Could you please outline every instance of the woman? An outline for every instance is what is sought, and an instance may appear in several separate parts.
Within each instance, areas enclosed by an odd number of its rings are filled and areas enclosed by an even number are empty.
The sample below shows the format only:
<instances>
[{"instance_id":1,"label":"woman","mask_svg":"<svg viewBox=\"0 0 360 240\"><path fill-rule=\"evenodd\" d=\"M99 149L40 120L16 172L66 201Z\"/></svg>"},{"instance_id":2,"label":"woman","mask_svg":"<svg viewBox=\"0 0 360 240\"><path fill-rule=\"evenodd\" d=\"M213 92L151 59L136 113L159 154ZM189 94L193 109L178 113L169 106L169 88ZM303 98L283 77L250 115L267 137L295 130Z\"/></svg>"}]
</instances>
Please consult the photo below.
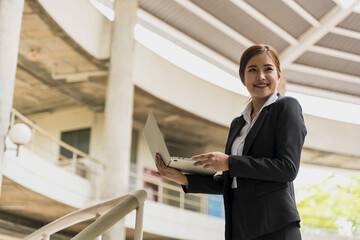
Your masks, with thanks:
<instances>
[{"instance_id":1,"label":"woman","mask_svg":"<svg viewBox=\"0 0 360 240\"><path fill-rule=\"evenodd\" d=\"M288 239L293 240L301 239L299 228L300 218L296 207L293 183L299 169L301 151L306 133L301 107L295 98L288 97L281 97L277 90L281 78L281 74L279 57L275 49L268 45L258 44L250 47L242 55L239 68L240 79L251 95L251 101L240 116L232 121L226 146L225 153L215 152L203 154L192 157L196 165L222 172L222 174L213 176L191 175L185 175L174 169L165 167L160 155L157 155L157 167L159 171L159 176L181 184L185 192L192 193L223 194L225 209L225 239L244 240L252 239L261 240L269 239L274 240Z\"/></svg>"}]
</instances>

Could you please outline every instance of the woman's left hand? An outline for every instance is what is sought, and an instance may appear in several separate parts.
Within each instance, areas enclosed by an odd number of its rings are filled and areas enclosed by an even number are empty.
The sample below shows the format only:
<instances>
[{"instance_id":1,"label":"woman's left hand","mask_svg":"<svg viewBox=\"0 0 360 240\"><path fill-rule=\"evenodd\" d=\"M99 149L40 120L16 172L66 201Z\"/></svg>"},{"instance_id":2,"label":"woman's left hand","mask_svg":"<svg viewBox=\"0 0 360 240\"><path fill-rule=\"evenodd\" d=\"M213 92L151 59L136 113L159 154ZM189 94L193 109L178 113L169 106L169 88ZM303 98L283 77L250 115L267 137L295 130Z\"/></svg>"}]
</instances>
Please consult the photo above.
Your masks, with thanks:
<instances>
[{"instance_id":1,"label":"woman's left hand","mask_svg":"<svg viewBox=\"0 0 360 240\"><path fill-rule=\"evenodd\" d=\"M229 164L228 162L229 156L223 153L219 152L209 152L211 153L202 154L194 156L191 159L196 161L197 159L198 161L194 163L194 166L203 166L204 169L212 169L215 171L224 171L229 170Z\"/></svg>"}]
</instances>

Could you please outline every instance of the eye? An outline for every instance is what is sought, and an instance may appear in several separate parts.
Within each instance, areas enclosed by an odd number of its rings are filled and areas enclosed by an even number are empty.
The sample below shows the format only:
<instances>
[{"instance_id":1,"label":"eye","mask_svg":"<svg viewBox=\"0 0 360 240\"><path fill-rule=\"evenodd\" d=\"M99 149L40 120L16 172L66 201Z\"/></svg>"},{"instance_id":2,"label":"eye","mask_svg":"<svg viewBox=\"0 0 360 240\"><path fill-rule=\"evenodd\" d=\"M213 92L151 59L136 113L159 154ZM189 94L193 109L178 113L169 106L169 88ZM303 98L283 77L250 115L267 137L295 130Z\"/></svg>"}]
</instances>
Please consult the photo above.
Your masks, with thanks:
<instances>
[{"instance_id":1,"label":"eye","mask_svg":"<svg viewBox=\"0 0 360 240\"><path fill-rule=\"evenodd\" d=\"M257 70L254 68L252 68L247 71L249 72L255 72Z\"/></svg>"},{"instance_id":2,"label":"eye","mask_svg":"<svg viewBox=\"0 0 360 240\"><path fill-rule=\"evenodd\" d=\"M271 67L269 67L264 70L266 71L271 71L275 70Z\"/></svg>"}]
</instances>

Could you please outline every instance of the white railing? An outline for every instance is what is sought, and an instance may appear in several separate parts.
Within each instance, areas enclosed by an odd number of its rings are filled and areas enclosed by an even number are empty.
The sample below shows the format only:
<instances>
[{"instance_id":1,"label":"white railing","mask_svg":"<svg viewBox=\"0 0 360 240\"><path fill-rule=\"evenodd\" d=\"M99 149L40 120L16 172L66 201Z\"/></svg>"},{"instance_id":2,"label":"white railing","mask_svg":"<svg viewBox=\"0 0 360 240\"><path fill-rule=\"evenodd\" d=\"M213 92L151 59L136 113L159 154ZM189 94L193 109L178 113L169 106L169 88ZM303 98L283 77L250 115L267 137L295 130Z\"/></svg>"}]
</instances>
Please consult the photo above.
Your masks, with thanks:
<instances>
[{"instance_id":1,"label":"white railing","mask_svg":"<svg viewBox=\"0 0 360 240\"><path fill-rule=\"evenodd\" d=\"M114 199L105 201L84 209L79 210L64 216L50 223L24 238L24 240L49 240L51 235L66 228L81 222L97 218L96 220L74 237L71 239L78 240L101 239L101 236L110 228L123 218L129 213L136 209L136 214L134 238L136 240L141 240L143 233L142 228L144 203L147 197L147 193L143 190L138 190L128 194Z\"/></svg>"},{"instance_id":2,"label":"white railing","mask_svg":"<svg viewBox=\"0 0 360 240\"><path fill-rule=\"evenodd\" d=\"M83 177L90 178L89 174L92 174L96 176L101 175L103 170L105 169L105 164L98 160L62 141L56 138L40 127L31 121L19 112L13 108L11 113L10 126L11 126L16 122L22 122L26 124L31 128L32 134L32 138L31 142L27 146L29 149L45 159L54 159L53 162L57 165L73 172L78 175ZM60 154L60 150L62 147L72 153L72 158L67 158ZM80 171L84 172L85 174L78 173ZM53 144L57 145L54 149ZM37 141L37 139L41 139L41 141Z\"/></svg>"},{"instance_id":3,"label":"white railing","mask_svg":"<svg viewBox=\"0 0 360 240\"><path fill-rule=\"evenodd\" d=\"M53 163L70 171L79 175L78 170L83 170L86 174L86 178L91 179L95 189L98 189L99 179L105 167L104 163L58 139L53 136L28 119L16 110L12 108L12 114L10 124L11 127L15 122L23 122L31 128L32 132L32 139L27 148L44 159L55 159ZM129 191L144 188L148 191L148 198L149 200L184 209L210 215L215 215L219 217L223 217L222 199L211 195L199 194L185 194L179 185L175 185L164 181L159 178L150 177L143 174L136 173L136 167L132 166L133 171L130 171L130 184ZM60 148L62 147L72 153L72 158L70 159L60 155ZM43 155L39 150L48 150L54 143L56 146L55 151L50 152L46 155ZM92 163L92 167L85 166L81 163L87 160ZM66 168L66 166L70 166L70 168ZM92 178L89 174L93 174ZM212 212L216 214L211 214ZM216 204L208 204L212 203Z\"/></svg>"},{"instance_id":4,"label":"white railing","mask_svg":"<svg viewBox=\"0 0 360 240\"><path fill-rule=\"evenodd\" d=\"M148 193L148 200L153 201L172 206L180 208L180 209L189 210L209 215L220 217L224 217L224 213L222 196L218 196L202 194L194 194L184 193L182 188L177 184L172 184L164 181L160 178L150 176L146 176L143 174L138 174L133 170L137 169L133 165L132 170L130 173L130 178L129 191L136 189L141 188L145 189Z\"/></svg>"}]
</instances>

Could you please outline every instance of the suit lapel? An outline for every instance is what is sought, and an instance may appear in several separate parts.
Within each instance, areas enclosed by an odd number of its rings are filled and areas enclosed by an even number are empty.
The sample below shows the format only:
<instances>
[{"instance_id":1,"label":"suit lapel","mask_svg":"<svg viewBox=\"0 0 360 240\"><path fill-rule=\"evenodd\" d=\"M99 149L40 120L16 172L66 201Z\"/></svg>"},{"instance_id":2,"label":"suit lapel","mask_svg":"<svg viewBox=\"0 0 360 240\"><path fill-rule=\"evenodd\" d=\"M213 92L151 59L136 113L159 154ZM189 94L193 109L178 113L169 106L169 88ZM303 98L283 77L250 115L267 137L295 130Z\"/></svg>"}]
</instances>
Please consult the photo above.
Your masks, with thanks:
<instances>
[{"instance_id":1,"label":"suit lapel","mask_svg":"<svg viewBox=\"0 0 360 240\"><path fill-rule=\"evenodd\" d=\"M253 125L245 139L245 141L242 155L247 155L249 150L250 150L250 146L251 146L256 136L261 128L262 124L263 124L269 109L269 107L265 107L260 113L260 114L254 125Z\"/></svg>"},{"instance_id":2,"label":"suit lapel","mask_svg":"<svg viewBox=\"0 0 360 240\"><path fill-rule=\"evenodd\" d=\"M232 144L236 137L237 136L238 136L240 131L245 124L246 123L243 117L244 116L240 116L232 126L229 132L229 136L227 142L225 152L227 154L231 154L231 148Z\"/></svg>"}]
</instances>

